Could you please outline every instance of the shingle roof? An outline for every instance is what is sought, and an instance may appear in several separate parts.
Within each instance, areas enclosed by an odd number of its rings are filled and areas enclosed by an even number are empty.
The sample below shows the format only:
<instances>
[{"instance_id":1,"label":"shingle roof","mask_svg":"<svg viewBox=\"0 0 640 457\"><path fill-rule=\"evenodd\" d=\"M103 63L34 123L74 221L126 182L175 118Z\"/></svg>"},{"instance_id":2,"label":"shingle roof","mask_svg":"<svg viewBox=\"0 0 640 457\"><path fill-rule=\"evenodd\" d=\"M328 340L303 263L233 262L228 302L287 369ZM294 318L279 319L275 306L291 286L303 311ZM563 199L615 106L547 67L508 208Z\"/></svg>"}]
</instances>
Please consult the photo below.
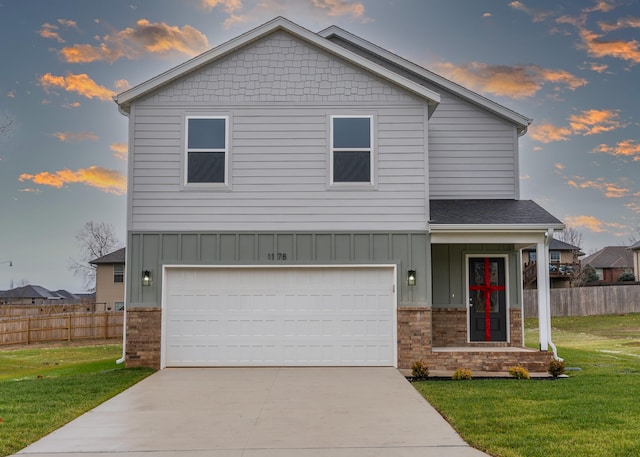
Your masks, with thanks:
<instances>
[{"instance_id":1,"label":"shingle roof","mask_svg":"<svg viewBox=\"0 0 640 457\"><path fill-rule=\"evenodd\" d=\"M532 200L487 200L477 199L475 200L430 200L431 215L430 220L430 225L520 225L524 226L539 225L545 225L557 228L563 223Z\"/></svg>"},{"instance_id":2,"label":"shingle roof","mask_svg":"<svg viewBox=\"0 0 640 457\"><path fill-rule=\"evenodd\" d=\"M633 264L632 253L629 247L623 246L607 246L582 260L582 264L589 264L595 268L632 268Z\"/></svg>"},{"instance_id":3,"label":"shingle roof","mask_svg":"<svg viewBox=\"0 0 640 457\"><path fill-rule=\"evenodd\" d=\"M578 251L577 254L579 256L584 255L584 253L580 251L580 248L564 242L560 240L553 238L550 244L549 249L557 251ZM531 250L532 251L537 249L533 247L525 249L527 251Z\"/></svg>"},{"instance_id":4,"label":"shingle roof","mask_svg":"<svg viewBox=\"0 0 640 457\"><path fill-rule=\"evenodd\" d=\"M637 242L633 244L630 248L632 250L640 250L640 241L637 241Z\"/></svg>"},{"instance_id":5,"label":"shingle roof","mask_svg":"<svg viewBox=\"0 0 640 457\"><path fill-rule=\"evenodd\" d=\"M2 292L2 296L9 298L37 298L51 300L55 300L64 298L63 296L55 292L50 291L43 287L35 285L27 285Z\"/></svg>"},{"instance_id":6,"label":"shingle roof","mask_svg":"<svg viewBox=\"0 0 640 457\"><path fill-rule=\"evenodd\" d=\"M115 251L105 255L101 257L91 261L88 263L95 264L124 264L126 257L126 248L122 248Z\"/></svg>"}]
</instances>

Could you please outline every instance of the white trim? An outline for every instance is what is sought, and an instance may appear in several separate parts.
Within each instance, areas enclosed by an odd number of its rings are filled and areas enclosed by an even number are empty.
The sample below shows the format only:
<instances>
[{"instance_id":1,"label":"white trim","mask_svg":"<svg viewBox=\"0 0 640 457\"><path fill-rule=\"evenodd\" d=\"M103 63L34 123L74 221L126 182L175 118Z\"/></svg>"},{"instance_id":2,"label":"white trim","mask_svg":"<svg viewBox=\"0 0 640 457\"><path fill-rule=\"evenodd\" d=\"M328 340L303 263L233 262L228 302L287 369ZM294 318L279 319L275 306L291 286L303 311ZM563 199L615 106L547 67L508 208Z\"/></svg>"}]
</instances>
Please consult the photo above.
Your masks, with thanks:
<instances>
[{"instance_id":1,"label":"white trim","mask_svg":"<svg viewBox=\"0 0 640 457\"><path fill-rule=\"evenodd\" d=\"M169 270L192 269L207 269L214 270L230 269L234 270L245 269L345 269L354 269L358 268L369 269L376 268L388 269L392 271L392 306L391 315L392 325L393 367L397 368L398 358L397 313L398 315L398 270L396 264L331 264L311 265L307 264L301 265L284 264L264 265L212 265L192 264L188 265L172 264L164 264L162 268L161 319L161 342L160 369L166 368L166 318L167 314L165 309L167 301L167 284L166 277Z\"/></svg>"},{"instance_id":2,"label":"white trim","mask_svg":"<svg viewBox=\"0 0 640 457\"><path fill-rule=\"evenodd\" d=\"M424 68L368 41L342 29L334 25L316 33L328 40L331 36L335 36L352 43L372 53L376 54L405 69L416 74L430 82L439 86L465 99L474 104L482 107L518 125L518 132L523 135L533 120L480 95L443 77Z\"/></svg>"},{"instance_id":3,"label":"white trim","mask_svg":"<svg viewBox=\"0 0 640 457\"><path fill-rule=\"evenodd\" d=\"M510 300L509 255L504 253L500 254L484 253L469 253L465 255L465 296L466 300L465 302L467 318L467 343L483 343L483 341L471 341L470 336L471 331L470 324L470 296L469 289L470 285L469 268L469 262L470 258L504 258L505 278L505 312L506 338L505 342L510 343L511 339L510 316Z\"/></svg>"},{"instance_id":4,"label":"white trim","mask_svg":"<svg viewBox=\"0 0 640 457\"><path fill-rule=\"evenodd\" d=\"M299 38L351 63L420 97L427 100L431 111L439 104L441 99L439 94L392 71L342 47L282 17L278 17L245 33L157 76L130 89L114 97L114 101L119 105L121 113L126 114L129 110L132 102L155 90L204 66L276 31L283 30Z\"/></svg>"},{"instance_id":5,"label":"white trim","mask_svg":"<svg viewBox=\"0 0 640 457\"><path fill-rule=\"evenodd\" d=\"M350 114L342 114L338 115L329 115L329 122L330 135L329 142L329 166L330 186L335 187L340 186L371 187L375 186L375 160L377 156L375 152L374 132L375 128L373 115ZM334 182L334 152L339 152L352 151L369 152L370 156L370 178L368 182L352 181L354 182L344 181ZM370 144L369 148L334 148L334 119L369 119L370 135Z\"/></svg>"},{"instance_id":6,"label":"white trim","mask_svg":"<svg viewBox=\"0 0 640 457\"><path fill-rule=\"evenodd\" d=\"M186 188L226 188L229 184L229 167L230 159L229 136L229 115L184 115L184 144L183 155L184 161L183 174L183 186ZM189 136L189 119L223 119L225 122L225 143L223 149L216 148L196 149L190 150L188 146ZM224 152L224 178L223 182L188 182L189 152Z\"/></svg>"}]
</instances>

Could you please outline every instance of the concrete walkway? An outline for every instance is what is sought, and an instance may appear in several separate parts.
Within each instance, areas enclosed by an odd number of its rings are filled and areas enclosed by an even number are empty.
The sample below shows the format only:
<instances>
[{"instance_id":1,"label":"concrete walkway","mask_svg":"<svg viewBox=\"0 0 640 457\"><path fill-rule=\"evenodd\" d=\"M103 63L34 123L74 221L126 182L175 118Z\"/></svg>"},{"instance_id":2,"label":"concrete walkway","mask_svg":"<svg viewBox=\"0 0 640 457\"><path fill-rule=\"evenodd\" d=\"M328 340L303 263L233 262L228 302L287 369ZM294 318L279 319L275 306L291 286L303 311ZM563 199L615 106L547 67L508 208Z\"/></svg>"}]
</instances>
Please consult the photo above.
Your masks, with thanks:
<instances>
[{"instance_id":1,"label":"concrete walkway","mask_svg":"<svg viewBox=\"0 0 640 457\"><path fill-rule=\"evenodd\" d=\"M407 456L478 457L487 455L468 446L448 424L418 393L395 368L215 368L211 369L164 369L16 454L23 457L65 456L104 457L162 457L175 456L198 457L295 457L402 457Z\"/></svg>"}]
</instances>

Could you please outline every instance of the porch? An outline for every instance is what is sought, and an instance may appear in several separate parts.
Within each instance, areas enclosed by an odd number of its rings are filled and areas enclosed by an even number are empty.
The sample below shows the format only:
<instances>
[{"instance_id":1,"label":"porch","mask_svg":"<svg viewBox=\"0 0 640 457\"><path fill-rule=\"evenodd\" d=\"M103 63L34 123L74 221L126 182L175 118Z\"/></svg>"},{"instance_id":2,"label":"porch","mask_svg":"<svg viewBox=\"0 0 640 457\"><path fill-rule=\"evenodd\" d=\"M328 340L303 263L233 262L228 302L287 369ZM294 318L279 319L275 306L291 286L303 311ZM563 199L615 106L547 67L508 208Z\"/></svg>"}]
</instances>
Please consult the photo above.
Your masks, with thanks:
<instances>
[{"instance_id":1,"label":"porch","mask_svg":"<svg viewBox=\"0 0 640 457\"><path fill-rule=\"evenodd\" d=\"M532 374L546 374L549 364L553 358L553 353L528 348L518 347L481 346L452 347L433 347L428 360L429 369L432 376L438 376L444 373L452 373L459 368L469 369L476 375L485 376L489 373L507 373L510 367L521 366L525 368Z\"/></svg>"}]
</instances>

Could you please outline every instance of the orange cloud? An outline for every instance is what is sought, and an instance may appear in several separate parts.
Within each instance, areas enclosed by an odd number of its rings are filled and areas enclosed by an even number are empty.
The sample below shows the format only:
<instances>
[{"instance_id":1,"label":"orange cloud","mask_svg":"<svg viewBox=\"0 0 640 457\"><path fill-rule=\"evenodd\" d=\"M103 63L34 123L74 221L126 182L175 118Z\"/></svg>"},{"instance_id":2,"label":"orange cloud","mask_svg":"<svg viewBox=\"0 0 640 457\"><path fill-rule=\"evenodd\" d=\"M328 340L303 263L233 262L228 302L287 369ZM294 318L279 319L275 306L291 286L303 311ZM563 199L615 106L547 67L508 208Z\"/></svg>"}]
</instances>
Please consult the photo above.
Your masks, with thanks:
<instances>
[{"instance_id":1,"label":"orange cloud","mask_svg":"<svg viewBox=\"0 0 640 457\"><path fill-rule=\"evenodd\" d=\"M585 180L579 177L575 177L567 181L567 184L574 188L585 189L593 189L601 191L608 198L619 198L627 196L632 192L629 188L621 187L616 184L605 182L603 178L598 178L595 180Z\"/></svg>"},{"instance_id":2,"label":"orange cloud","mask_svg":"<svg viewBox=\"0 0 640 457\"><path fill-rule=\"evenodd\" d=\"M609 154L613 156L617 156L630 157L635 161L640 161L640 144L637 144L634 139L629 139L618 142L615 146L609 146L605 144L601 144L592 152L597 152Z\"/></svg>"},{"instance_id":3,"label":"orange cloud","mask_svg":"<svg viewBox=\"0 0 640 457\"><path fill-rule=\"evenodd\" d=\"M46 172L42 172L35 175L24 173L19 176L19 182L31 181L37 184L60 188L64 187L67 183L81 183L98 189L105 192L117 195L122 195L126 193L126 177L117 171L95 166L84 169L79 169L75 171L67 169L58 171L54 173Z\"/></svg>"},{"instance_id":4,"label":"orange cloud","mask_svg":"<svg viewBox=\"0 0 640 457\"><path fill-rule=\"evenodd\" d=\"M604 0L598 0L594 6L589 8L584 9L583 11L587 13L594 12L608 12L614 9L615 7L615 3L610 1Z\"/></svg>"},{"instance_id":5,"label":"orange cloud","mask_svg":"<svg viewBox=\"0 0 640 457\"><path fill-rule=\"evenodd\" d=\"M98 140L98 136L90 132L73 133L71 132L56 132L51 135L59 140L65 142L70 141L74 141L91 140L96 141Z\"/></svg>"},{"instance_id":6,"label":"orange cloud","mask_svg":"<svg viewBox=\"0 0 640 457\"><path fill-rule=\"evenodd\" d=\"M582 47L586 49L589 55L596 57L612 57L636 63L640 63L640 43L635 40L628 41L616 40L602 40L603 36L590 31L586 29L581 29L579 34L582 40Z\"/></svg>"},{"instance_id":7,"label":"orange cloud","mask_svg":"<svg viewBox=\"0 0 640 457\"><path fill-rule=\"evenodd\" d=\"M620 114L615 110L599 110L591 109L569 117L569 120L572 131L577 134L589 135L614 130L623 126L623 125L618 119Z\"/></svg>"},{"instance_id":8,"label":"orange cloud","mask_svg":"<svg viewBox=\"0 0 640 457\"><path fill-rule=\"evenodd\" d=\"M115 94L115 92L97 84L86 74L71 74L65 77L52 75L51 73L47 73L40 78L40 83L46 90L57 87L61 88L68 92L75 92L89 99L97 98L104 101L110 101Z\"/></svg>"},{"instance_id":9,"label":"orange cloud","mask_svg":"<svg viewBox=\"0 0 640 457\"><path fill-rule=\"evenodd\" d=\"M114 157L118 158L119 159L126 160L128 155L128 145L125 143L114 143L110 145L110 149L115 152L114 153Z\"/></svg>"},{"instance_id":10,"label":"orange cloud","mask_svg":"<svg viewBox=\"0 0 640 457\"><path fill-rule=\"evenodd\" d=\"M219 6L223 7L226 13L233 14L234 12L242 9L242 0L202 0L202 6L207 9L211 10Z\"/></svg>"},{"instance_id":11,"label":"orange cloud","mask_svg":"<svg viewBox=\"0 0 640 457\"><path fill-rule=\"evenodd\" d=\"M44 23L38 33L40 36L46 39L51 39L55 40L60 43L64 43L66 41L58 34L59 27L53 24L48 23Z\"/></svg>"},{"instance_id":12,"label":"orange cloud","mask_svg":"<svg viewBox=\"0 0 640 457\"><path fill-rule=\"evenodd\" d=\"M616 23L611 23L599 22L598 24L601 30L606 33L624 28L640 28L640 18L636 17L630 17L617 20Z\"/></svg>"},{"instance_id":13,"label":"orange cloud","mask_svg":"<svg viewBox=\"0 0 640 457\"><path fill-rule=\"evenodd\" d=\"M608 65L604 64L594 63L596 62L590 62L589 64L588 62L589 68L590 69L598 73L602 73L606 71L608 69Z\"/></svg>"},{"instance_id":14,"label":"orange cloud","mask_svg":"<svg viewBox=\"0 0 640 457\"><path fill-rule=\"evenodd\" d=\"M578 216L566 216L564 219L565 224L572 227L577 228L581 227L597 233L609 232L626 228L626 226L618 223L610 223L600 220L593 216L580 215Z\"/></svg>"},{"instance_id":15,"label":"orange cloud","mask_svg":"<svg viewBox=\"0 0 640 457\"><path fill-rule=\"evenodd\" d=\"M186 25L181 28L176 26L171 26L165 23L152 23L145 19L139 19L134 27L129 27L125 29L103 37L100 45L80 44L63 48L60 52L65 61L72 63L84 63L104 60L113 62L121 58L134 59L139 57L145 53L168 55L176 52L192 57L208 49L209 45L206 36L192 26Z\"/></svg>"},{"instance_id":16,"label":"orange cloud","mask_svg":"<svg viewBox=\"0 0 640 457\"><path fill-rule=\"evenodd\" d=\"M540 125L532 124L528 130L530 137L534 140L544 143L548 143L556 141L567 141L572 134L572 131L567 127L561 127L555 126L549 123L538 124Z\"/></svg>"},{"instance_id":17,"label":"orange cloud","mask_svg":"<svg viewBox=\"0 0 640 457\"><path fill-rule=\"evenodd\" d=\"M540 10L535 10L529 7L525 6L522 2L518 1L513 1L509 3L510 7L523 12L532 17L533 22L540 22L544 21L547 17L551 15L551 12L544 11Z\"/></svg>"},{"instance_id":18,"label":"orange cloud","mask_svg":"<svg viewBox=\"0 0 640 457\"><path fill-rule=\"evenodd\" d=\"M327 11L329 16L333 17L346 15L361 19L365 18L365 8L363 3L359 2L350 2L343 0L312 0L313 5L316 7Z\"/></svg>"},{"instance_id":19,"label":"orange cloud","mask_svg":"<svg viewBox=\"0 0 640 457\"><path fill-rule=\"evenodd\" d=\"M561 84L572 90L576 89L587 84L586 80L575 76L563 70L554 70L542 68L535 65L509 66L500 66L490 65L478 62L472 62L459 66L445 62L436 64L436 70L446 77L474 90L517 99L524 99L534 96L547 83L556 84L557 90Z\"/></svg>"}]
</instances>

